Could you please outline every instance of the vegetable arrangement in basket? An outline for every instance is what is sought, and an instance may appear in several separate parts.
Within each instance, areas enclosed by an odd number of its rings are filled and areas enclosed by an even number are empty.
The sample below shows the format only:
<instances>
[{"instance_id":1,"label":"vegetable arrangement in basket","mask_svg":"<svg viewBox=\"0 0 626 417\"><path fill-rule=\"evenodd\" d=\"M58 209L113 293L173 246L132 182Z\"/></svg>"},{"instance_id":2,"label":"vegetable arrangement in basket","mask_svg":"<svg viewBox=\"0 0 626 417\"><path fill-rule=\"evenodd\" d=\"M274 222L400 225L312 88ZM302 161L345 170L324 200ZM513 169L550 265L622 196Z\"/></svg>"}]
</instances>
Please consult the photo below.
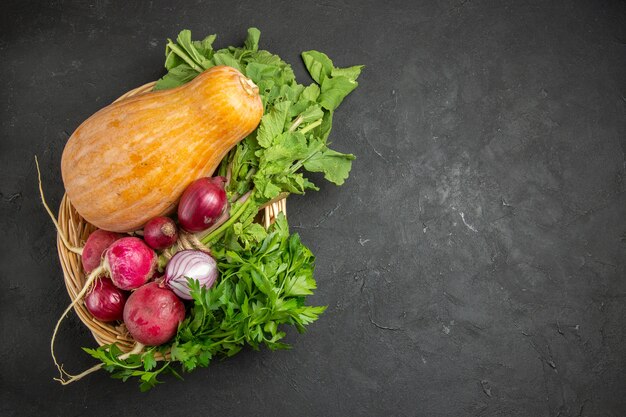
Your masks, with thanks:
<instances>
[{"instance_id":1,"label":"vegetable arrangement in basket","mask_svg":"<svg viewBox=\"0 0 626 417\"><path fill-rule=\"evenodd\" d=\"M167 43L165 67L169 72L154 85L153 91L129 95L94 114L76 130L63 151L62 171L68 207L81 216L60 214L58 227L62 260L79 255L86 278L80 274L78 288L67 286L73 301L56 325L50 348L64 385L102 368L123 380L137 378L143 391L156 385L160 374L178 375L208 365L215 357L236 355L243 347L285 349L283 325L292 325L302 333L326 308L304 304L315 288L313 255L296 234L290 234L285 214L285 196L318 189L302 172L321 172L326 180L341 185L348 176L354 156L332 150L327 144L334 110L355 87L362 67L337 68L325 54L315 51L303 52L302 59L315 83L305 86L297 83L291 67L277 56L258 48L260 31L250 28L244 46L213 50L215 34L194 42L188 29ZM100 362L79 375L70 375L57 363L53 346L60 322L72 308L81 309L84 302L90 320L119 332L119 341L84 350ZM81 217L98 229L89 234L82 249L75 246L93 227L87 224L84 234L63 224Z\"/></svg>"}]
</instances>

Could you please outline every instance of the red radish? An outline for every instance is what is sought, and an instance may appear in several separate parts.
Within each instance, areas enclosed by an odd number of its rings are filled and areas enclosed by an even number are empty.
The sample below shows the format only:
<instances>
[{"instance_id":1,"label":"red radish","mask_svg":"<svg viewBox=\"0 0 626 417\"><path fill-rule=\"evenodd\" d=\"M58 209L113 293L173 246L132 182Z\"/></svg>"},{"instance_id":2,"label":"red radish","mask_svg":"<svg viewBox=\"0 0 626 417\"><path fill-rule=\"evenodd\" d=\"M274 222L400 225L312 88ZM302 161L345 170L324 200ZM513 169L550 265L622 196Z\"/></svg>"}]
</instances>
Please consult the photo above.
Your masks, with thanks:
<instances>
[{"instance_id":1,"label":"red radish","mask_svg":"<svg viewBox=\"0 0 626 417\"><path fill-rule=\"evenodd\" d=\"M156 250L161 250L171 246L177 241L178 237L177 227L174 221L167 217L155 217L146 223L143 230L145 242L152 248Z\"/></svg>"},{"instance_id":2,"label":"red radish","mask_svg":"<svg viewBox=\"0 0 626 417\"><path fill-rule=\"evenodd\" d=\"M107 322L111 321L122 320L124 306L128 297L127 293L117 288L109 278L102 277L97 280L90 293L85 296L84 302L89 312L97 319L101 321Z\"/></svg>"},{"instance_id":3,"label":"red radish","mask_svg":"<svg viewBox=\"0 0 626 417\"><path fill-rule=\"evenodd\" d=\"M105 261L108 266L108 268L112 282L119 288L125 290L135 289L146 283L153 276L157 263L157 254L140 239L136 237L124 237L110 245L105 254Z\"/></svg>"},{"instance_id":4,"label":"red radish","mask_svg":"<svg viewBox=\"0 0 626 417\"><path fill-rule=\"evenodd\" d=\"M73 307L80 301L91 288L92 284L96 278L103 274L109 275L114 285L123 290L135 289L147 282L154 274L157 263L157 254L140 239L135 237L124 237L112 243L105 252L103 260L99 266L91 271L82 288L71 303L62 314L55 327L51 340L50 348L53 359L63 379L64 375L54 355L54 342L61 322Z\"/></svg>"},{"instance_id":5,"label":"red radish","mask_svg":"<svg viewBox=\"0 0 626 417\"><path fill-rule=\"evenodd\" d=\"M181 300L169 289L160 287L157 283L152 282L141 287L131 294L124 308L123 316L125 325L132 336L136 341L145 345L154 346L160 345L168 341L176 334L178 326L185 318L185 307Z\"/></svg>"},{"instance_id":6,"label":"red radish","mask_svg":"<svg viewBox=\"0 0 626 417\"><path fill-rule=\"evenodd\" d=\"M82 250L82 263L85 273L88 274L100 265L104 251L115 241L123 237L120 234L99 229L98 229L90 234Z\"/></svg>"},{"instance_id":7,"label":"red radish","mask_svg":"<svg viewBox=\"0 0 626 417\"><path fill-rule=\"evenodd\" d=\"M227 197L224 189L225 177L201 178L193 182L186 188L181 197L178 208L178 219L183 229L189 232L199 232L207 229L212 226L215 222L224 212L227 206Z\"/></svg>"}]
</instances>

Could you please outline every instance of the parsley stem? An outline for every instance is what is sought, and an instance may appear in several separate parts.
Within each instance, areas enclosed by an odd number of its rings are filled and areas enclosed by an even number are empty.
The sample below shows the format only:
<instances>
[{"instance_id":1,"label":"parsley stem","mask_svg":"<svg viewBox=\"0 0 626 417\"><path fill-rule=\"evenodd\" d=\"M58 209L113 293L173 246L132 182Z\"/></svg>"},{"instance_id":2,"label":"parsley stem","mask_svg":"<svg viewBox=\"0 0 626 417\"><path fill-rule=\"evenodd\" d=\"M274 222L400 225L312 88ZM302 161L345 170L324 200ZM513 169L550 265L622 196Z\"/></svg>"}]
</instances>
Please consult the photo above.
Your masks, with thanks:
<instances>
[{"instance_id":1,"label":"parsley stem","mask_svg":"<svg viewBox=\"0 0 626 417\"><path fill-rule=\"evenodd\" d=\"M205 241L208 237L210 235L226 222L232 215L227 210L216 220L215 224L208 229L195 235L196 237L201 243ZM236 204L238 202L242 204L250 197L251 193L252 192L248 192L235 201ZM233 199L238 197L238 195L234 193Z\"/></svg>"},{"instance_id":2,"label":"parsley stem","mask_svg":"<svg viewBox=\"0 0 626 417\"><path fill-rule=\"evenodd\" d=\"M294 132L299 125L303 122L304 119L301 114L300 116L297 117L290 127L289 126L288 132Z\"/></svg>"},{"instance_id":3,"label":"parsley stem","mask_svg":"<svg viewBox=\"0 0 626 417\"><path fill-rule=\"evenodd\" d=\"M290 169L290 173L292 174L302 167L304 163L317 154L322 150L325 145L324 143L321 143L319 147L314 151L308 155L308 156L294 164Z\"/></svg>"},{"instance_id":4,"label":"parsley stem","mask_svg":"<svg viewBox=\"0 0 626 417\"><path fill-rule=\"evenodd\" d=\"M304 134L318 126L321 125L322 121L322 119L318 119L318 120L312 123L300 130L300 132Z\"/></svg>"},{"instance_id":5,"label":"parsley stem","mask_svg":"<svg viewBox=\"0 0 626 417\"><path fill-rule=\"evenodd\" d=\"M227 336L227 337L232 335L236 332L233 330L231 330L231 331L219 333L211 334L209 334L209 337L213 339L214 338L218 338L222 337Z\"/></svg>"},{"instance_id":6,"label":"parsley stem","mask_svg":"<svg viewBox=\"0 0 626 417\"><path fill-rule=\"evenodd\" d=\"M252 198L249 197L239 208L236 212L231 215L231 217L218 228L208 235L201 240L202 244L208 245L212 241L221 236L224 231L234 224L245 211L248 206L252 201Z\"/></svg>"}]
</instances>

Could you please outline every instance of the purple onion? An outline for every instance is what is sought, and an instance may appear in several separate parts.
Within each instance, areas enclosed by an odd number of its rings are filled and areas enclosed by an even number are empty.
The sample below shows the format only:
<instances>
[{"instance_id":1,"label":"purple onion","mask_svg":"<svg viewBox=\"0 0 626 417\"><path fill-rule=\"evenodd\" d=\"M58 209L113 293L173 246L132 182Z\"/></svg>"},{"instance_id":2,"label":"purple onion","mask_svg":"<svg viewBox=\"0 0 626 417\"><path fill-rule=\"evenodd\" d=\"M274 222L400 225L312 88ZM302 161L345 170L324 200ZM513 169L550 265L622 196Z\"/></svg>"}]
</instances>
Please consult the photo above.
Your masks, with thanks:
<instances>
[{"instance_id":1,"label":"purple onion","mask_svg":"<svg viewBox=\"0 0 626 417\"><path fill-rule=\"evenodd\" d=\"M227 206L227 196L224 187L226 179L223 177L214 177L210 178L201 178L194 181L187 187L181 196L177 212L180 225L187 231L193 233L205 230L212 226L216 221L224 212Z\"/></svg>"},{"instance_id":2,"label":"purple onion","mask_svg":"<svg viewBox=\"0 0 626 417\"><path fill-rule=\"evenodd\" d=\"M166 267L164 282L176 295L183 299L191 300L190 290L188 284L188 278L199 281L201 287L210 288L215 282L218 276L218 271L216 262L208 253L197 250L183 250L178 252L171 258Z\"/></svg>"},{"instance_id":3,"label":"purple onion","mask_svg":"<svg viewBox=\"0 0 626 417\"><path fill-rule=\"evenodd\" d=\"M178 233L176 225L174 221L167 217L155 217L146 223L143 230L144 236L144 241L152 248L156 250L162 250L171 246L178 240Z\"/></svg>"}]
</instances>

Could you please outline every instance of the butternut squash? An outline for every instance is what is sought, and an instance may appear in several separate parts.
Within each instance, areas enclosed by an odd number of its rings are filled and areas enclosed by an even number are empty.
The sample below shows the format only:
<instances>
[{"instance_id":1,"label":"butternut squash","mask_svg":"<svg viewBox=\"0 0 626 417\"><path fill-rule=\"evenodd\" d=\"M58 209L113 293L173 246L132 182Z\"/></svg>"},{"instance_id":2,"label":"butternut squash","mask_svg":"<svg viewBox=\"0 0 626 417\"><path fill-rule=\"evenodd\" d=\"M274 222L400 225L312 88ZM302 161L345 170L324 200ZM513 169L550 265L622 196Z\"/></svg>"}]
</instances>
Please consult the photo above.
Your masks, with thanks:
<instances>
[{"instance_id":1,"label":"butternut squash","mask_svg":"<svg viewBox=\"0 0 626 417\"><path fill-rule=\"evenodd\" d=\"M83 122L71 136L63 151L61 167L65 190L72 204L85 219L99 228L116 232L125 232L139 229L151 218L171 213L188 184L201 177L211 175L229 150L258 126L263 112L263 107L257 86L235 69L227 66L216 66L204 72L190 82L175 89L151 92L127 98L103 108Z\"/></svg>"}]
</instances>

